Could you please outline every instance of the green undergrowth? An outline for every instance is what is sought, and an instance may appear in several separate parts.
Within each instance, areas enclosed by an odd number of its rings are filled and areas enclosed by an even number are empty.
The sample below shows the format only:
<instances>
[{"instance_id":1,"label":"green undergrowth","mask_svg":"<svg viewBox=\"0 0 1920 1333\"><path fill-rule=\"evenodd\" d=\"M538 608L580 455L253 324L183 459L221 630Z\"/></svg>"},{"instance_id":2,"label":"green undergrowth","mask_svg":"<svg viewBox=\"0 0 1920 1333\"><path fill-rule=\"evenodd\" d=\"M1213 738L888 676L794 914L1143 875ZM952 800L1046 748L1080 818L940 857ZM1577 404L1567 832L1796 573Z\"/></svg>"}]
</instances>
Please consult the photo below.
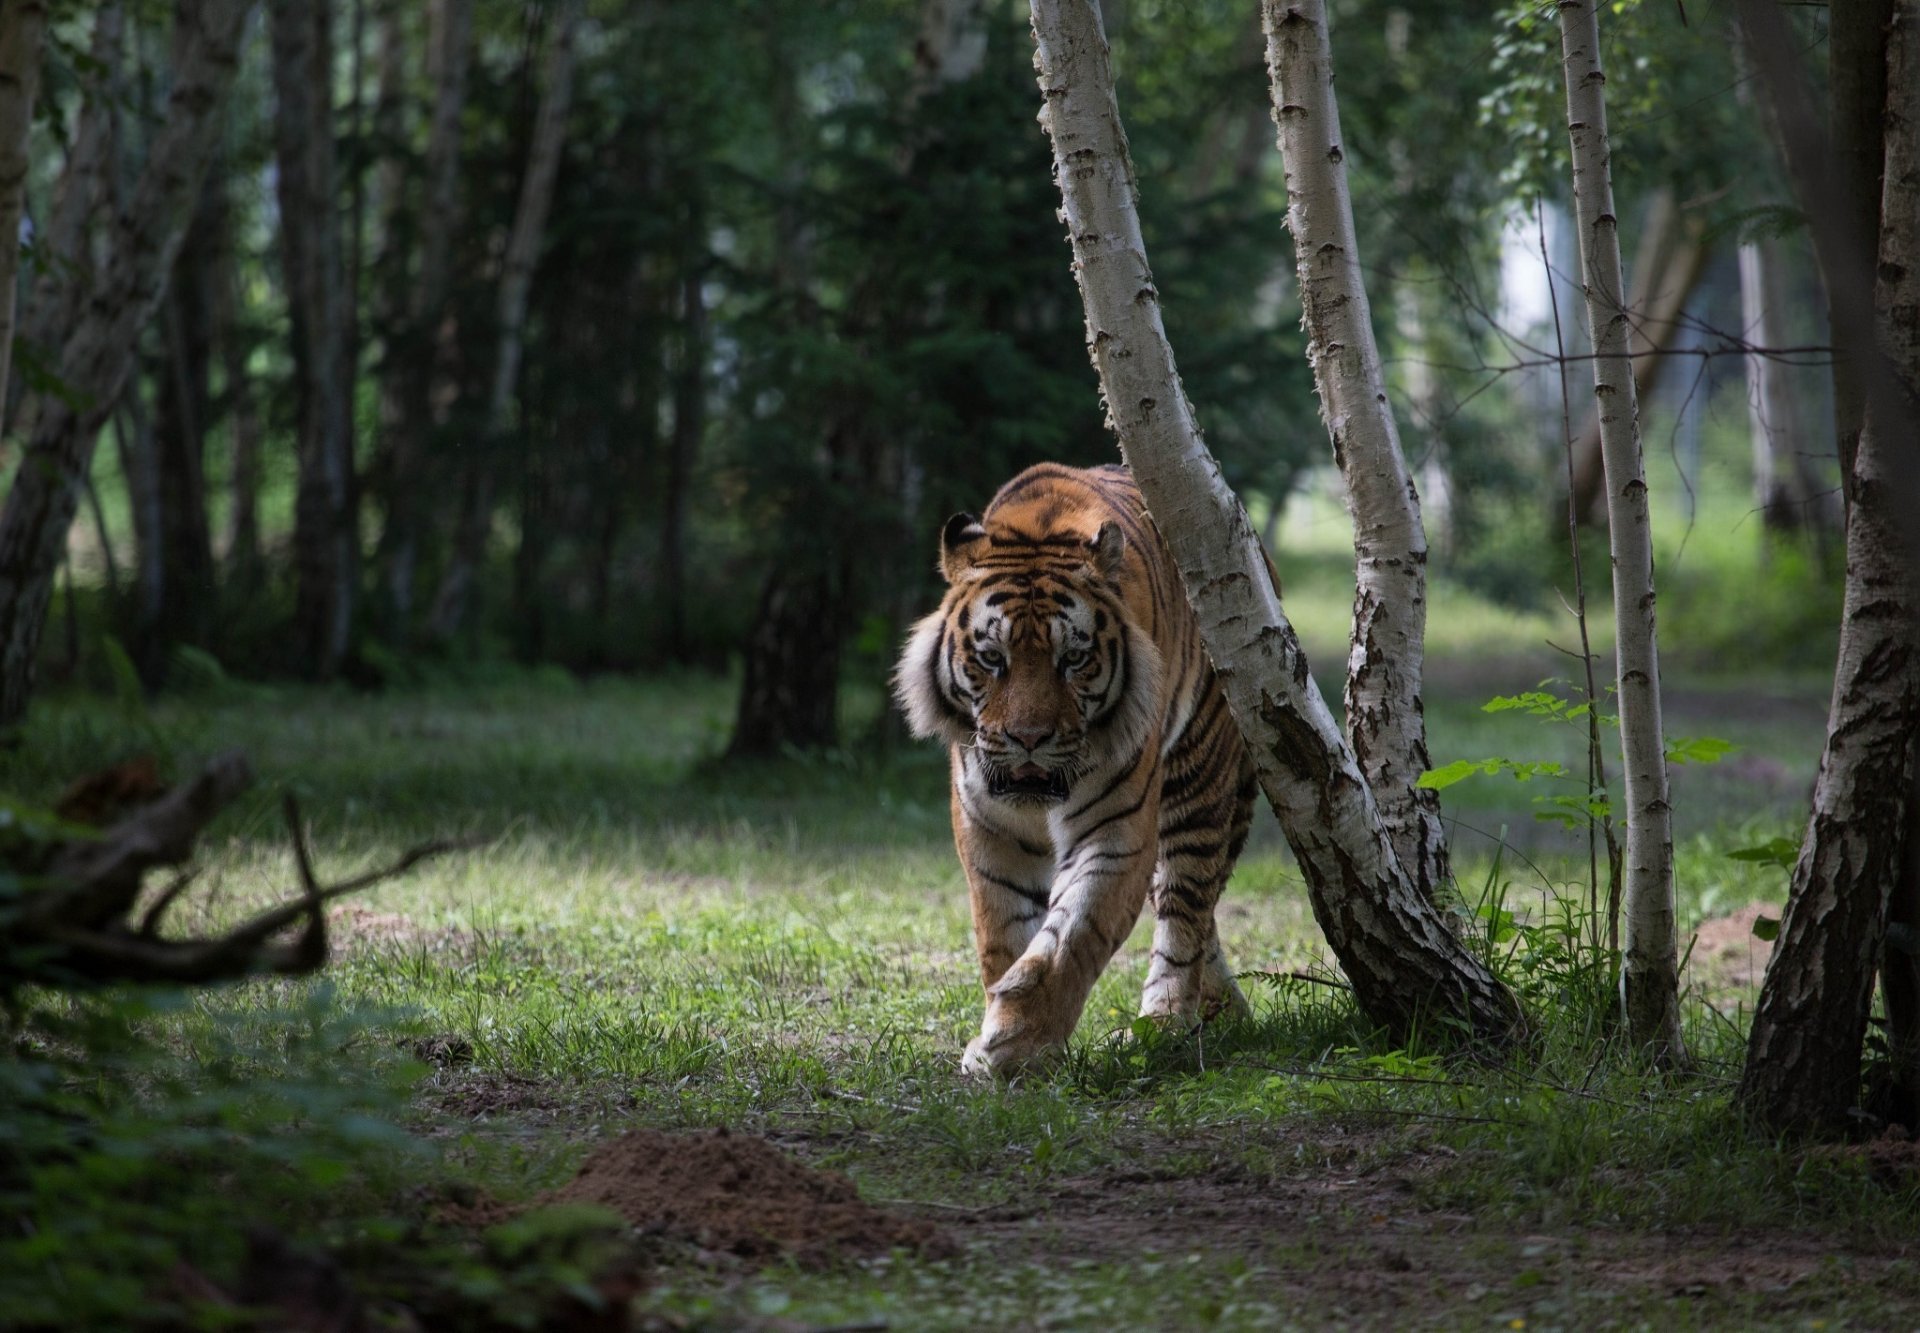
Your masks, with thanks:
<instances>
[{"instance_id":1,"label":"green undergrowth","mask_svg":"<svg viewBox=\"0 0 1920 1333\"><path fill-rule=\"evenodd\" d=\"M24 748L0 759L0 788L43 794L74 774L153 747L178 774L218 748L246 747L263 781L206 839L202 882L177 911L173 929L211 929L287 892L296 881L274 797L294 789L312 823L322 878L344 877L433 834L486 834L491 842L337 906L336 961L322 981L258 983L197 996L35 1000L18 1023L0 1120L0 1208L29 1222L0 1236L0 1304L17 1322L59 1326L46 1302L85 1298L90 1327L161 1325L194 1317L168 1284L176 1261L228 1281L255 1223L338 1258L371 1293L438 1301L474 1326L531 1326L582 1278L595 1231L477 1241L430 1221L442 1197L528 1199L564 1178L591 1142L631 1125L757 1131L855 1179L867 1197L916 1205L973 1239L948 1260L895 1259L826 1275L779 1269L751 1278L674 1265L642 1301L687 1327L888 1322L897 1327L1393 1324L1363 1307L1331 1316L1295 1278L1339 1261L1369 1219L1317 1213L1297 1230L1223 1238L1170 1223L1119 1251L1090 1242L1067 1213L1043 1252L1019 1259L967 1219L1024 1208L1043 1226L1056 1194L1126 1200L1138 1179L1250 1199L1332 1178L1403 1177L1392 1218L1458 1217L1460 1272L1428 1313L1444 1326L1745 1325L1841 1316L1871 1326L1914 1297L1901 1275L1852 1286L1814 1274L1778 1309L1734 1290L1678 1302L1644 1283L1618 1291L1570 1266L1526 1283L1520 1252L1536 1234L1632 1245L1666 1234L1816 1234L1837 1250L1894 1244L1920 1221L1913 1188L1872 1174L1859 1158L1755 1141L1729 1109L1751 990L1698 980L1686 1003L1692 1071L1666 1076L1641 1068L1611 1029L1610 981L1592 962L1585 842L1536 825L1512 793L1447 806L1494 836L1455 832L1463 928L1525 998L1537 1024L1530 1045L1503 1064L1450 1055L1443 1040L1397 1050L1359 1019L1318 941L1297 872L1270 827L1257 837L1224 901L1223 934L1255 1009L1252 1020L1175 1035L1132 1020L1148 946L1143 926L1100 982L1061 1067L1006 1088L962 1081L956 1057L979 1019L965 903L948 840L943 766L936 755L798 757L745 768L716 764L730 698L725 683L691 678L643 684L528 680L373 696L277 688L169 701L133 727L84 702L41 708ZM1679 849L1683 923L1785 896L1782 871L1725 853L1795 831L1791 817L1731 786L1707 788ZM1478 711L1479 684L1432 700L1437 758L1519 752L1535 735ZM1793 722L1718 729L1783 784L1811 770ZM1712 686L1706 711L1738 712L1737 692Z\"/></svg>"}]
</instances>

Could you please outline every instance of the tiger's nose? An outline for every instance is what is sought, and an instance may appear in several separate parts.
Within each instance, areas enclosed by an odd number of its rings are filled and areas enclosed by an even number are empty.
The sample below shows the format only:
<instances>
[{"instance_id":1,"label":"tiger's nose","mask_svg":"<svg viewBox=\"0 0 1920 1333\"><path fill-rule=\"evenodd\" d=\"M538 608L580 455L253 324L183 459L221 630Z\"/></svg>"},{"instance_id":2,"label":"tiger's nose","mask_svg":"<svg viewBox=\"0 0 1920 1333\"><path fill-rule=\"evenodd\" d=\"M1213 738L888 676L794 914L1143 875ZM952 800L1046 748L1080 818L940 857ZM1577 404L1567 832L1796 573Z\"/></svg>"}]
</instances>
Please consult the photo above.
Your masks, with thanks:
<instances>
[{"instance_id":1,"label":"tiger's nose","mask_svg":"<svg viewBox=\"0 0 1920 1333\"><path fill-rule=\"evenodd\" d=\"M1006 734L1030 752L1034 752L1055 734L1053 729L1025 728L1009 727Z\"/></svg>"}]
</instances>

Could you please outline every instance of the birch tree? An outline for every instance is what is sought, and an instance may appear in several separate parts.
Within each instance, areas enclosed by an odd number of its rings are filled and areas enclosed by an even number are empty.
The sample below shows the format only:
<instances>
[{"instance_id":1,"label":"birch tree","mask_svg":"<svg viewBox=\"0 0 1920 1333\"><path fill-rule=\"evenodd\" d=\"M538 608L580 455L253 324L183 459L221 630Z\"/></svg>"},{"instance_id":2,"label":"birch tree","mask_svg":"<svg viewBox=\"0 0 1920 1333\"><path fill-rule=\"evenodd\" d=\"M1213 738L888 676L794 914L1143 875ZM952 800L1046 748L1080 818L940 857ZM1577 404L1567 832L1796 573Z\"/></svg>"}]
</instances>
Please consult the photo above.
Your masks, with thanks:
<instances>
[{"instance_id":1,"label":"birch tree","mask_svg":"<svg viewBox=\"0 0 1920 1333\"><path fill-rule=\"evenodd\" d=\"M298 480L295 509L294 560L296 571L295 634L304 669L323 679L335 674L349 651L357 580L358 546L354 496L351 390L344 261L336 201L337 181L331 96L333 60L331 5L325 0L270 0L281 253L286 276L298 405Z\"/></svg>"},{"instance_id":2,"label":"birch tree","mask_svg":"<svg viewBox=\"0 0 1920 1333\"><path fill-rule=\"evenodd\" d=\"M25 714L54 580L102 425L118 400L133 366L137 339L157 307L219 132L220 112L236 72L238 40L249 0L183 0L175 6L171 78L165 114L148 143L146 160L125 207L108 216L98 250L102 257L90 280L84 302L75 297L70 322L50 328L48 343L58 348L53 371L69 393L40 395L23 456L0 518L0 727L15 727Z\"/></svg>"},{"instance_id":3,"label":"birch tree","mask_svg":"<svg viewBox=\"0 0 1920 1333\"><path fill-rule=\"evenodd\" d=\"M1424 654L1427 544L1417 493L1404 458L1372 327L1349 195L1323 0L1263 0L1263 17L1273 110L1285 175L1308 354L1334 456L1343 476L1354 533L1356 589L1345 692L1346 734L1406 873L1419 893L1431 899L1447 878L1447 843L1436 792L1413 785L1430 766L1421 697Z\"/></svg>"},{"instance_id":4,"label":"birch tree","mask_svg":"<svg viewBox=\"0 0 1920 1333\"><path fill-rule=\"evenodd\" d=\"M1861 429L1848 458L1847 586L1828 728L1808 826L1792 876L1789 898L1756 1008L1737 1100L1758 1124L1776 1133L1844 1132L1860 1091L1861 1052L1876 966L1885 970L1899 1076L1910 1092L1915 1083L1913 939L1887 952L1889 912L1910 928L1915 920L1914 796L1920 752L1920 580L1914 557L1915 426L1920 420L1920 341L1913 316L1920 302L1920 33L1920 5L1903 0L1878 49L1853 47L1855 60L1884 66L1889 95L1884 135L1884 178L1875 255L1856 252L1855 215L1827 173L1860 169L1856 146L1823 145L1797 81L1797 50L1771 5L1742 4L1741 19L1780 123L1796 193L1810 219L1839 330L1865 328L1869 337L1848 347L1863 407ZM1836 73L1836 86L1872 80L1870 75ZM1850 133L1847 116L1834 115L1834 135Z\"/></svg>"},{"instance_id":5,"label":"birch tree","mask_svg":"<svg viewBox=\"0 0 1920 1333\"><path fill-rule=\"evenodd\" d=\"M1661 1063L1685 1060L1679 1020L1677 942L1671 823L1661 710L1650 516L1641 456L1637 399L1631 365L1632 313L1626 304L1610 170L1603 67L1593 0L1562 0L1559 10L1576 214L1606 483L1617 649L1617 690L1625 781L1626 823L1621 991L1629 1038Z\"/></svg>"},{"instance_id":6,"label":"birch tree","mask_svg":"<svg viewBox=\"0 0 1920 1333\"><path fill-rule=\"evenodd\" d=\"M498 290L496 351L479 450L470 452L454 546L428 619L428 635L442 643L451 640L465 622L475 572L483 558L492 519L493 452L508 434L524 345L524 330L534 267L540 251L566 133L571 98L580 0L561 0L545 63L544 83L525 172L506 249Z\"/></svg>"},{"instance_id":7,"label":"birch tree","mask_svg":"<svg viewBox=\"0 0 1920 1333\"><path fill-rule=\"evenodd\" d=\"M19 247L17 243L30 161L28 149L47 15L45 0L13 0L0 6L0 405L6 401L14 333Z\"/></svg>"},{"instance_id":8,"label":"birch tree","mask_svg":"<svg viewBox=\"0 0 1920 1333\"><path fill-rule=\"evenodd\" d=\"M1114 95L1110 57L1096 0L1031 0L1043 123L1049 136L1086 319L1089 348L1124 455L1177 564L1238 725L1249 741L1262 785L1302 866L1315 914L1369 1018L1406 1042L1424 1020L1450 1024L1494 1043L1510 1040L1522 1021L1513 997L1459 942L1401 865L1373 792L1314 683L1246 511L1226 484L1201 437L1179 379L1140 233L1134 175Z\"/></svg>"}]
</instances>

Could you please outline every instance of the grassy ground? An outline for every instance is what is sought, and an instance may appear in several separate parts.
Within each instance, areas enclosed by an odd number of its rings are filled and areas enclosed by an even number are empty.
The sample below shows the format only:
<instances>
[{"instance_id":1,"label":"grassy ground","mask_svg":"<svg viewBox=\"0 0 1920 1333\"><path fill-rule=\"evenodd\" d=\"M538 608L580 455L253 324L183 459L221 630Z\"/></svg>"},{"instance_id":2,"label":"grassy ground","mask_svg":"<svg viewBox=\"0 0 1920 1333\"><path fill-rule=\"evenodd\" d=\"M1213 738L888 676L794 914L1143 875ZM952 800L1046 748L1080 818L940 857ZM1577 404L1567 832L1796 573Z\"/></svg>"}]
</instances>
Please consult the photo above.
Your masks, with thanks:
<instances>
[{"instance_id":1,"label":"grassy ground","mask_svg":"<svg viewBox=\"0 0 1920 1333\"><path fill-rule=\"evenodd\" d=\"M940 1220L963 1246L960 1259L885 1263L827 1275L778 1270L756 1276L683 1267L645 1298L659 1311L720 1328L775 1315L803 1326L882 1320L899 1327L1397 1325L1742 1325L1838 1319L1869 1328L1912 1317L1920 1282L1907 1264L1914 1200L1849 1157L1804 1157L1744 1140L1724 1109L1735 1033L1695 1003L1702 1074L1670 1088L1621 1070L1573 1019L1550 1035L1543 1060L1505 1072L1455 1071L1379 1047L1324 987L1253 982L1258 1020L1193 1042L1131 1038L1125 1027L1145 964L1143 931L1095 994L1075 1057L1057 1078L1007 1091L960 1082L956 1057L978 1016L962 896L947 844L940 764L919 754L882 764L839 757L730 771L710 764L729 699L719 683L526 683L378 699L292 690L158 710L156 726L182 759L223 745L245 745L268 781L302 794L326 871L347 872L434 832L491 832L496 844L340 907L327 1003L389 1011L340 1041L347 1069L402 1044L440 1057L413 1089L409 1119L469 1178L510 1199L561 1179L588 1142L628 1124L751 1129ZM1293 867L1268 837L1235 877L1224 928L1239 967L1278 974L1323 964ZM226 917L285 888L293 874L266 793L225 824L211 854L204 910ZM1683 856L1687 916L1780 894L1779 873L1719 857L1731 842L1781 829L1704 788L1724 817ZM220 994L162 1022L202 1061L211 1043L266 1042L311 1000L312 983ZM35 727L32 768L73 772L123 744L89 712L47 709ZM1515 905L1584 869L1545 844L1500 869L1462 839L1465 887L1507 882ZM1495 752L1516 741L1463 698L1436 701L1436 745ZM1549 1012L1572 982L1542 935L1509 969ZM1490 778L1485 821L1526 821L1530 812ZM1739 991L1711 996L1736 1026ZM1801 782L1803 755L1778 760Z\"/></svg>"},{"instance_id":2,"label":"grassy ground","mask_svg":"<svg viewBox=\"0 0 1920 1333\"><path fill-rule=\"evenodd\" d=\"M272 792L291 787L311 818L324 875L341 876L431 834L488 833L492 844L341 905L333 914L338 960L322 982L253 985L142 1018L185 1063L166 1079L141 1066L153 1103L264 1073L286 1083L282 1110L245 1103L259 1121L325 1129L321 1146L245 1177L239 1165L169 1187L201 1199L189 1215L144 1174L145 1226L174 1206L205 1234L158 1240L125 1260L131 1272L162 1272L175 1249L217 1273L243 1197L301 1237L361 1259L404 1231L425 1182L452 1176L509 1201L564 1179L591 1142L626 1127L732 1126L851 1175L866 1195L937 1220L957 1244L955 1258L885 1260L824 1273L672 1264L641 1302L674 1327L1912 1327L1920 1312L1915 1179L1853 1152L1799 1152L1747 1138L1727 1109L1754 946L1722 931L1696 971L1687 1009L1698 1071L1670 1082L1639 1073L1608 1044L1592 977L1555 928L1586 880L1585 843L1535 819L1534 784L1479 777L1449 790L1463 896L1517 912L1474 926L1545 1022L1539 1049L1507 1069L1456 1067L1379 1044L1330 988L1284 974L1329 971L1294 868L1270 825L1257 837L1228 894L1223 933L1257 1006L1254 1021L1185 1039L1128 1031L1147 946L1140 930L1102 980L1065 1068L1008 1090L962 1082L956 1068L979 1005L938 755L830 756L743 768L718 766L731 691L708 679L590 683L531 676L387 696L243 687L113 720L86 700L43 707L0 784L25 793L156 742L183 768L220 747L247 748L265 782L209 841L204 889L179 925L214 925L285 891L294 879ZM1727 850L1793 830L1817 757L1825 690L1818 677L1694 672L1669 678L1675 733L1724 736L1742 748L1716 767L1680 772L1682 921L1688 926L1785 895L1781 871L1725 859ZM1546 615L1509 613L1441 588L1430 715L1435 762L1497 755L1578 760L1573 731L1479 705L1558 671ZM126 1303L89 1275L104 1261L69 1201L100 1181L47 1177L37 1243L13 1254L27 1283L118 1321ZM1318 663L1337 662L1340 576L1332 557L1306 552L1291 566L1289 594ZM209 1102L166 1123L201 1133Z\"/></svg>"}]
</instances>

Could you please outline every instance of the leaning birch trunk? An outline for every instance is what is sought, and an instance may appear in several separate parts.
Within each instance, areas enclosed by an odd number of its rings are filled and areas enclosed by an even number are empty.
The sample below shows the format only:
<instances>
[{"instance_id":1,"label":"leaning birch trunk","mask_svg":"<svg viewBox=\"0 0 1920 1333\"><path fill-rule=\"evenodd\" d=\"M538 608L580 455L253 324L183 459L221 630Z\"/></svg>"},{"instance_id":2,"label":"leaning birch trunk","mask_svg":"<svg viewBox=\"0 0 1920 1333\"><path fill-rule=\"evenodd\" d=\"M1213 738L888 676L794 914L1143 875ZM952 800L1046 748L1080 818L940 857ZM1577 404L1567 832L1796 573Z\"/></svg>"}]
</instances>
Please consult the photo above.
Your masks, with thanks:
<instances>
[{"instance_id":1,"label":"leaning birch trunk","mask_svg":"<svg viewBox=\"0 0 1920 1333\"><path fill-rule=\"evenodd\" d=\"M1090 353L1125 457L1177 564L1236 721L1249 742L1262 785L1303 868L1315 914L1367 1015L1402 1043L1415 1035L1424 1019L1499 1044L1514 1038L1522 1019L1512 996L1460 942L1402 869L1367 782L1313 682L1296 635L1286 618L1255 530L1206 449L1177 375L1139 229L1134 175L1113 92L1109 54L1095 0L1031 0L1039 81L1087 324Z\"/></svg>"},{"instance_id":2,"label":"leaning birch trunk","mask_svg":"<svg viewBox=\"0 0 1920 1333\"><path fill-rule=\"evenodd\" d=\"M1848 488L1846 593L1829 722L1809 827L1794 870L1787 908L1755 1011L1738 1099L1753 1120L1774 1133L1844 1132L1860 1093L1861 1055L1876 963L1884 969L1897 1084L1910 1093L1915 1084L1913 895L1920 870L1907 841L1920 833L1912 803L1920 774L1920 576L1910 555L1915 517L1907 494L1920 409L1909 386L1899 402L1868 390ZM1912 314L1920 305L1920 32L1920 5L1903 0L1890 27L1884 176L1875 298L1881 354L1896 381L1920 386L1920 339ZM1889 908L1906 935L1888 940ZM1829 279L1843 293L1854 285ZM1841 318L1858 317L1842 304Z\"/></svg>"},{"instance_id":3,"label":"leaning birch trunk","mask_svg":"<svg viewBox=\"0 0 1920 1333\"><path fill-rule=\"evenodd\" d=\"M1282 154L1305 330L1322 413L1343 478L1354 531L1356 588L1345 694L1347 736L1404 868L1419 893L1431 900L1447 879L1447 843L1437 793L1414 785L1429 767L1422 702L1427 550L1418 497L1404 459L1375 340L1351 211L1324 0L1263 0L1263 14L1274 121Z\"/></svg>"},{"instance_id":4,"label":"leaning birch trunk","mask_svg":"<svg viewBox=\"0 0 1920 1333\"><path fill-rule=\"evenodd\" d=\"M0 410L6 401L14 334L19 248L17 241L30 161L28 149L34 101L37 94L41 49L48 17L45 0L11 0L0 7L0 242L0 327Z\"/></svg>"},{"instance_id":5,"label":"leaning birch trunk","mask_svg":"<svg viewBox=\"0 0 1920 1333\"><path fill-rule=\"evenodd\" d=\"M85 302L76 303L72 326L58 330L57 375L72 395L41 394L34 425L0 519L0 727L15 727L26 711L52 587L102 424L119 398L133 365L139 334L150 323L197 197L200 183L220 128L222 107L235 75L239 34L250 0L185 0L177 6L167 110L149 144L147 160L125 208L109 215L99 264Z\"/></svg>"},{"instance_id":6,"label":"leaning birch trunk","mask_svg":"<svg viewBox=\"0 0 1920 1333\"><path fill-rule=\"evenodd\" d=\"M1562 0L1559 11L1573 168L1573 184L1606 479L1617 644L1618 690L1627 822L1621 991L1629 1038L1661 1063L1685 1060L1678 1005L1677 932L1673 882L1671 821L1661 711L1650 518L1638 430L1637 401L1631 366L1631 314L1625 306L1617 224L1612 193L1602 62L1594 0Z\"/></svg>"},{"instance_id":7,"label":"leaning birch trunk","mask_svg":"<svg viewBox=\"0 0 1920 1333\"><path fill-rule=\"evenodd\" d=\"M324 680L341 668L349 650L357 580L358 547L355 517L345 274L337 210L331 74L333 47L329 0L271 0L277 178L282 254L287 278L299 417L294 549L296 574L295 633L303 669Z\"/></svg>"},{"instance_id":8,"label":"leaning birch trunk","mask_svg":"<svg viewBox=\"0 0 1920 1333\"><path fill-rule=\"evenodd\" d=\"M484 557L492 516L493 456L508 433L523 350L523 335L534 267L540 251L566 133L575 59L575 33L581 10L581 0L562 0L547 57L544 85L515 215L506 250L498 295L496 355L478 456L470 458L454 546L429 615L428 634L438 642L449 642L465 622L474 577Z\"/></svg>"}]
</instances>

